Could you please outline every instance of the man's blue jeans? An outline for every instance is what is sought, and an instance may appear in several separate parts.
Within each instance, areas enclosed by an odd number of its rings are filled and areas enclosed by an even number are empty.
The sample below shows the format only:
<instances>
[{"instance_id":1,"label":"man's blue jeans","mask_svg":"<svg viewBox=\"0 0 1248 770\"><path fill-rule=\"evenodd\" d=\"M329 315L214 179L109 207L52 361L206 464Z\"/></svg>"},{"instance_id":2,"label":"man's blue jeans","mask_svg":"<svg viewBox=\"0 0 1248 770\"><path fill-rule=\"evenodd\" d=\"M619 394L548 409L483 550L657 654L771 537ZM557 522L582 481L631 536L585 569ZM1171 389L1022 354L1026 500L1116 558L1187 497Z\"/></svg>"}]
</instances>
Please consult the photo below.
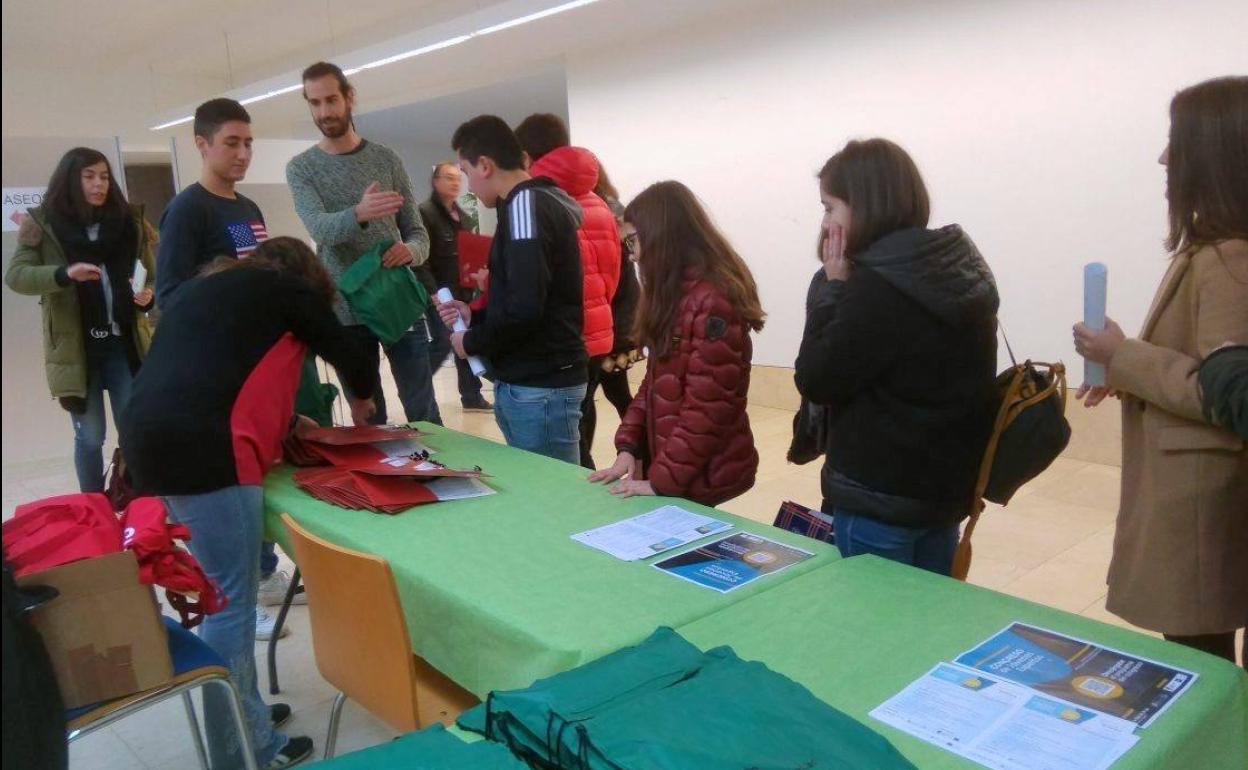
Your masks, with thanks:
<instances>
[{"instance_id":1,"label":"man's blue jeans","mask_svg":"<svg viewBox=\"0 0 1248 770\"><path fill-rule=\"evenodd\" d=\"M88 348L87 364L88 373L85 414L70 414L74 432L74 464L81 492L103 492L105 488L103 450L106 438L106 421L104 399L104 391L108 392L114 420L124 411L130 398L133 377L124 342L118 337L113 337L98 349Z\"/></svg>"},{"instance_id":2,"label":"man's blue jeans","mask_svg":"<svg viewBox=\"0 0 1248 770\"><path fill-rule=\"evenodd\" d=\"M244 710L257 763L262 766L272 760L287 742L287 737L273 728L269 709L259 695L255 661L255 609L258 591L260 550L263 533L263 499L261 486L234 486L199 495L169 496L163 498L172 521L188 526L191 536L188 547L208 576L218 584L229 602L223 611L206 617L199 630L200 637L227 662L232 677L242 697ZM217 687L204 690L204 719L212 768L242 767L240 748L228 702Z\"/></svg>"},{"instance_id":3,"label":"man's blue jeans","mask_svg":"<svg viewBox=\"0 0 1248 770\"><path fill-rule=\"evenodd\" d=\"M834 515L835 542L842 556L847 557L868 553L944 575L949 575L959 536L958 525L924 528L910 528L891 525L836 507Z\"/></svg>"},{"instance_id":4,"label":"man's blue jeans","mask_svg":"<svg viewBox=\"0 0 1248 770\"><path fill-rule=\"evenodd\" d=\"M586 384L561 388L543 388L513 385L496 381L494 411L499 426L508 445L575 464L580 462L579 430L581 407L586 391Z\"/></svg>"},{"instance_id":5,"label":"man's blue jeans","mask_svg":"<svg viewBox=\"0 0 1248 770\"><path fill-rule=\"evenodd\" d=\"M429 351L430 343L425 319L423 317L393 345L385 350L397 386L407 421L426 421L442 425L433 385ZM380 362L378 338L363 325L347 326L346 331L365 349L376 370L374 396L376 412L371 422L379 425L387 422L387 408L379 373ZM351 390L340 376L344 392L350 395Z\"/></svg>"}]
</instances>

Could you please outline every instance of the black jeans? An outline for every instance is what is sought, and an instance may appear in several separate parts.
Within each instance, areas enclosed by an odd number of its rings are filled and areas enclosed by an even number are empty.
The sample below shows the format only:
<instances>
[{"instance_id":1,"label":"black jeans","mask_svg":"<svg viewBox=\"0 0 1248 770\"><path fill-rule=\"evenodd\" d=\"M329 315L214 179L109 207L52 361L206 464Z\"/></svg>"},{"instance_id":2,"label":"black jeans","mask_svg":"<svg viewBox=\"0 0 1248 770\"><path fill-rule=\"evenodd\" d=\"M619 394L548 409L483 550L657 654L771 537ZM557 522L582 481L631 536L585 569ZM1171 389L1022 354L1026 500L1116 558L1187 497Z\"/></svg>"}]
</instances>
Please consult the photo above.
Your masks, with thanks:
<instances>
[{"instance_id":1,"label":"black jeans","mask_svg":"<svg viewBox=\"0 0 1248 770\"><path fill-rule=\"evenodd\" d=\"M1223 633L1191 636L1164 635L1166 640L1196 649L1235 662L1235 630ZM1240 653L1242 660L1241 665L1248 671L1248 631L1245 636Z\"/></svg>"},{"instance_id":2,"label":"black jeans","mask_svg":"<svg viewBox=\"0 0 1248 770\"><path fill-rule=\"evenodd\" d=\"M430 366L432 374L436 375L439 368L444 364L448 354L453 357L457 372L457 385L462 403L477 402L481 399L482 382L472 371L466 359L462 359L452 354L450 340L450 331L437 313L436 307L431 303L427 312L427 322L431 331L430 356Z\"/></svg>"},{"instance_id":3,"label":"black jeans","mask_svg":"<svg viewBox=\"0 0 1248 770\"><path fill-rule=\"evenodd\" d=\"M592 456L593 439L596 428L596 414L595 395L599 387L622 419L632 399L629 386L627 370L617 368L610 373L604 372L601 366L603 358L590 359L588 366L588 375L586 395L582 408L582 417L580 427L580 440L581 466L594 471L595 465Z\"/></svg>"}]
</instances>

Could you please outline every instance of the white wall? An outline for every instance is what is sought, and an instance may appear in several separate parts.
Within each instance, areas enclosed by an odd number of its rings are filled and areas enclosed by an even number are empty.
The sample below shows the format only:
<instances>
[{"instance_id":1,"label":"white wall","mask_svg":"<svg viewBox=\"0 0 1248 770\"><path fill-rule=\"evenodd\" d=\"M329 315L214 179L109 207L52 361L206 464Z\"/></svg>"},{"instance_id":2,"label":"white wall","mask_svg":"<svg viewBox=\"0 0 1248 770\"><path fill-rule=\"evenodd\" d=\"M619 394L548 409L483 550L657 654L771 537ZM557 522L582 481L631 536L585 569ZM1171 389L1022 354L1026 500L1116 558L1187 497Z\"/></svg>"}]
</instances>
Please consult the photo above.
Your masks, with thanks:
<instances>
[{"instance_id":1,"label":"white wall","mask_svg":"<svg viewBox=\"0 0 1248 770\"><path fill-rule=\"evenodd\" d=\"M996 272L1003 299L1002 320L1019 355L1073 363L1073 381L1081 374L1068 329L1081 313L1081 264L1096 259L1110 266L1110 313L1130 332L1139 328L1166 264L1164 170L1155 162L1166 141L1168 100L1177 89L1211 76L1248 72L1248 4L1240 0L1196 0L1181 4L1154 0L898 2L776 0L760 8L570 58L567 65L572 138L599 154L626 198L653 181L675 177L692 187L753 268L770 318L756 346L756 363L791 367L800 341L804 291L815 268L813 249L821 213L814 174L848 138L881 135L909 149L924 174L933 198L933 226L961 222Z\"/></svg>"}]
</instances>

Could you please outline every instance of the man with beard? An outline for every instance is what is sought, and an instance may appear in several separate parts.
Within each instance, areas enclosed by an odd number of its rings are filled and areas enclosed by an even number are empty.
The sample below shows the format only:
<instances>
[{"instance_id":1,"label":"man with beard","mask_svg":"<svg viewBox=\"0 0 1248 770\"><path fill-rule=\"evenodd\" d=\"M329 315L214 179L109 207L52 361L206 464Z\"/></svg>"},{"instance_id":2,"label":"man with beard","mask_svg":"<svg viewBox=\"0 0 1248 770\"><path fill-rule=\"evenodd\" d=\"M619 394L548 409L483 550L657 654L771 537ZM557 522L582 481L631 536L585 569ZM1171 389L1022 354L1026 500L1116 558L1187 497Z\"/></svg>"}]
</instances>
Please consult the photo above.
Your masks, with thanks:
<instances>
[{"instance_id":1,"label":"man with beard","mask_svg":"<svg viewBox=\"0 0 1248 770\"><path fill-rule=\"evenodd\" d=\"M358 259L378 244L389 240L394 244L383 255L382 264L389 269L410 269L427 261L430 243L413 196L410 180L398 156L385 146L364 140L355 130L352 115L356 93L341 69L332 63L318 62L302 72L303 92L314 122L323 135L322 141L289 161L286 171L296 210L318 248L318 254L335 281ZM421 319L386 351L408 422L422 420L442 424L432 385L427 322ZM379 370L378 338L358 319L339 294L334 308L341 322L368 348ZM382 425L388 418L378 374L375 392L376 411L373 421ZM343 380L344 390L352 396L349 385Z\"/></svg>"}]
</instances>

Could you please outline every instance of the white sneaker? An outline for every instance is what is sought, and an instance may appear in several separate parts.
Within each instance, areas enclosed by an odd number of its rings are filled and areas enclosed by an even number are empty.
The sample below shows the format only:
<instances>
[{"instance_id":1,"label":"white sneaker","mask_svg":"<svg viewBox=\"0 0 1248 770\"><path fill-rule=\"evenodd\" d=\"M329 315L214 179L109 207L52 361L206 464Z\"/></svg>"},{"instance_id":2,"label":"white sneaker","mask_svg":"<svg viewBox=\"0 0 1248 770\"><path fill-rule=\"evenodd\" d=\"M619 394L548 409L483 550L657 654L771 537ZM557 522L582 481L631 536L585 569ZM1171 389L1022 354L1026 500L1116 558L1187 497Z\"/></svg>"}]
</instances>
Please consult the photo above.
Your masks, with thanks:
<instances>
[{"instance_id":1,"label":"white sneaker","mask_svg":"<svg viewBox=\"0 0 1248 770\"><path fill-rule=\"evenodd\" d=\"M286 571L276 571L267 578L261 578L259 585L258 601L265 606L279 606L283 603L290 584L290 577ZM301 591L294 596L292 604L307 605L306 592Z\"/></svg>"},{"instance_id":2,"label":"white sneaker","mask_svg":"<svg viewBox=\"0 0 1248 770\"><path fill-rule=\"evenodd\" d=\"M255 609L256 617L256 640L261 641L268 641L272 638L274 630L276 626L276 619L272 616L261 606L257 605ZM289 626L284 624L281 630L279 638L287 636L290 632Z\"/></svg>"}]
</instances>

